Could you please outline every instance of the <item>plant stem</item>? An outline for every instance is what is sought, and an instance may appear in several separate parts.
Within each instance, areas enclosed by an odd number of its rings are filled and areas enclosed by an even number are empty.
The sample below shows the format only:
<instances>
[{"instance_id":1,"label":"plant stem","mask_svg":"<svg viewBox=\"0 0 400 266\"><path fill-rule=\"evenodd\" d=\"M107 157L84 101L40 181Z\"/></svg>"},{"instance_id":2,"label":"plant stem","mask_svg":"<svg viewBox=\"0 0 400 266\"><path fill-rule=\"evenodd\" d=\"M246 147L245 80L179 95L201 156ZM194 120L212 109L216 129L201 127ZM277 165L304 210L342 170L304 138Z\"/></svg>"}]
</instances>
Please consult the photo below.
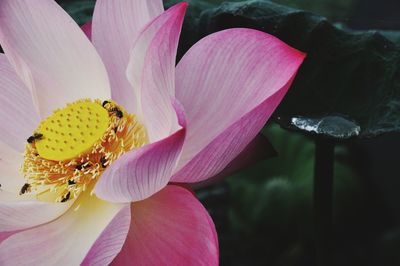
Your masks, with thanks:
<instances>
[{"instance_id":1,"label":"plant stem","mask_svg":"<svg viewBox=\"0 0 400 266\"><path fill-rule=\"evenodd\" d=\"M316 266L329 266L333 264L332 257L332 209L333 187L334 157L334 149L335 145L332 139L318 138L316 141L314 178L314 211L315 233L315 238Z\"/></svg>"}]
</instances>

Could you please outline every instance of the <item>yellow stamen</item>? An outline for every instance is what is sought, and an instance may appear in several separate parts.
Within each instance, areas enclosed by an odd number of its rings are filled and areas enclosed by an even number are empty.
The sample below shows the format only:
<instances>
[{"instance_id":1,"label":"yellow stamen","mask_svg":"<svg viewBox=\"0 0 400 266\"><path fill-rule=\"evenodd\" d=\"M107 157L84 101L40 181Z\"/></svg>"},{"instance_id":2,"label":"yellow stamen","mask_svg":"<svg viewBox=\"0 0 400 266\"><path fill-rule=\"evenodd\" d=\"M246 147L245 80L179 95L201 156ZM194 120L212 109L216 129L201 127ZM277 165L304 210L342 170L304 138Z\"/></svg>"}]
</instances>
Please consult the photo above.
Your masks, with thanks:
<instances>
[{"instance_id":1,"label":"yellow stamen","mask_svg":"<svg viewBox=\"0 0 400 266\"><path fill-rule=\"evenodd\" d=\"M121 107L110 101L102 103L100 101L80 100L54 112L52 116L43 121L33 135L26 147L24 164L22 170L31 189L36 195L39 200L64 202L77 197L82 192L93 185L106 168L121 155L131 150L142 146L148 142L145 128L137 120L135 116L128 113Z\"/></svg>"}]
</instances>

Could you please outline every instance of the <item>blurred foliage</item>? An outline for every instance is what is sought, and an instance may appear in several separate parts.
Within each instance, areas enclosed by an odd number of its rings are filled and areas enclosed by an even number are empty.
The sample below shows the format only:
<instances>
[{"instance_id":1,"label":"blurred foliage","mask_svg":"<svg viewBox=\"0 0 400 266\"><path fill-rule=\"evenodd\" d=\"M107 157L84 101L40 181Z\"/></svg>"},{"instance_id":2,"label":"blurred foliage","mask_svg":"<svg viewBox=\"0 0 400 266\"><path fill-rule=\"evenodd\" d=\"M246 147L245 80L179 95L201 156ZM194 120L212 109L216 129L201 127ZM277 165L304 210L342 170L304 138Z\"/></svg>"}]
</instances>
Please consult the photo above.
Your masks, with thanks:
<instances>
[{"instance_id":1,"label":"blurred foliage","mask_svg":"<svg viewBox=\"0 0 400 266\"><path fill-rule=\"evenodd\" d=\"M224 265L307 265L312 258L311 249L313 238L312 199L312 186L314 161L314 146L312 141L301 135L288 133L275 125L265 130L265 133L277 149L279 156L259 164L228 179L223 183L218 185L212 190L207 189L199 192L199 196L209 208L211 214L215 220L219 232L221 244L221 258ZM363 193L360 189L358 177L349 167L339 161L335 166L335 193L335 217L338 223L347 216L343 213L346 208L355 208ZM340 148L336 151L338 157L346 153L346 149ZM220 191L219 199L215 200L215 191Z\"/></svg>"},{"instance_id":2,"label":"blurred foliage","mask_svg":"<svg viewBox=\"0 0 400 266\"><path fill-rule=\"evenodd\" d=\"M352 8L356 1L354 0L304 0L298 1L300 0L272 0L272 2L287 6L312 12L318 14L327 18L333 22L342 22L347 21L350 15Z\"/></svg>"},{"instance_id":3,"label":"blurred foliage","mask_svg":"<svg viewBox=\"0 0 400 266\"><path fill-rule=\"evenodd\" d=\"M264 132L274 145L279 154L276 158L270 159L241 172L210 188L206 188L198 192L199 197L208 209L216 224L220 240L221 254L221 265L265 265L278 266L311 265L313 261L313 241L312 190L314 159L314 144L312 140L302 135L288 132L276 126L270 126ZM335 153L334 210L335 237L334 241L335 255L335 265L347 266L366 265L400 265L400 258L397 251L400 240L400 230L387 222L389 220L379 202L366 186L364 179L350 166L351 157L346 146L338 146Z\"/></svg>"},{"instance_id":4,"label":"blurred foliage","mask_svg":"<svg viewBox=\"0 0 400 266\"><path fill-rule=\"evenodd\" d=\"M400 132L400 47L376 31L362 31L355 32L337 28L323 17L307 12L279 5L266 0L230 1L212 5L210 1L204 0L195 0L190 2L183 29L179 51L182 56L195 42L208 35L221 30L236 27L243 27L256 29L272 34L292 46L307 53L307 58L298 73L293 85L275 113L275 120L286 128L300 130L311 130L333 137L347 138L352 136L360 125L360 137L372 137L389 132ZM314 126L295 127L292 120L299 117L308 121L318 119L325 122L325 128L331 129L335 132L314 130ZM344 119L355 122L356 127L347 131L339 132L343 127L339 126ZM180 0L170 0L169 5Z\"/></svg>"}]
</instances>

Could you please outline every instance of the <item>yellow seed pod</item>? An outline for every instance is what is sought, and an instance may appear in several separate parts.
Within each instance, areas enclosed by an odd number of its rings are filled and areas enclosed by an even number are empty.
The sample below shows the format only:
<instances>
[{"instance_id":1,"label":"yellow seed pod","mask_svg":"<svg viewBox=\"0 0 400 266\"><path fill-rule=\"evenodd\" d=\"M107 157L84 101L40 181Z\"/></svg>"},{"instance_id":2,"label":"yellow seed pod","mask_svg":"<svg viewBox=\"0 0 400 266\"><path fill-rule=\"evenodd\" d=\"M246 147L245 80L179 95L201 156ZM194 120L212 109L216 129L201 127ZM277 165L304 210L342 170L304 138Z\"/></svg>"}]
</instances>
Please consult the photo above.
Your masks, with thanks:
<instances>
[{"instance_id":1,"label":"yellow seed pod","mask_svg":"<svg viewBox=\"0 0 400 266\"><path fill-rule=\"evenodd\" d=\"M99 141L107 130L110 124L109 112L98 103L87 100L82 100L66 106L65 108L57 110L49 117L41 123L35 132L43 134L43 138L35 142L36 147L38 152L41 157L49 160L60 161L70 160L91 150L94 144Z\"/></svg>"}]
</instances>

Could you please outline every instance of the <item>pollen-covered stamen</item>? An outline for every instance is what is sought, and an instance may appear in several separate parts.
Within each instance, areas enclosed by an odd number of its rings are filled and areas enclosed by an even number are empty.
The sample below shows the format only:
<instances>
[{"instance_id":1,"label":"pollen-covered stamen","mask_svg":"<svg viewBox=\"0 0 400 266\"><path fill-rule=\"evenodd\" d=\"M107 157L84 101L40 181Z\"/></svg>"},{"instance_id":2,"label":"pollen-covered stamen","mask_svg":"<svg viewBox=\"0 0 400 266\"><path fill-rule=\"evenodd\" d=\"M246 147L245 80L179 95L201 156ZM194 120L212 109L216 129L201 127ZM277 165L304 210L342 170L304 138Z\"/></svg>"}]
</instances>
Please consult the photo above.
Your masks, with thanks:
<instances>
[{"instance_id":1,"label":"pollen-covered stamen","mask_svg":"<svg viewBox=\"0 0 400 266\"><path fill-rule=\"evenodd\" d=\"M110 164L127 151L140 147L147 143L147 137L144 127L139 123L134 115L129 114L121 107L110 101L101 102L99 101L81 100L68 105L64 108L56 111L48 118L42 122L32 136L37 136L33 140L29 138L26 147L24 164L22 169L29 185L29 192L37 193L38 199L49 197L42 197L48 192L57 196L52 200L63 202L76 197L83 191L92 186L91 183L95 181Z\"/></svg>"}]
</instances>

